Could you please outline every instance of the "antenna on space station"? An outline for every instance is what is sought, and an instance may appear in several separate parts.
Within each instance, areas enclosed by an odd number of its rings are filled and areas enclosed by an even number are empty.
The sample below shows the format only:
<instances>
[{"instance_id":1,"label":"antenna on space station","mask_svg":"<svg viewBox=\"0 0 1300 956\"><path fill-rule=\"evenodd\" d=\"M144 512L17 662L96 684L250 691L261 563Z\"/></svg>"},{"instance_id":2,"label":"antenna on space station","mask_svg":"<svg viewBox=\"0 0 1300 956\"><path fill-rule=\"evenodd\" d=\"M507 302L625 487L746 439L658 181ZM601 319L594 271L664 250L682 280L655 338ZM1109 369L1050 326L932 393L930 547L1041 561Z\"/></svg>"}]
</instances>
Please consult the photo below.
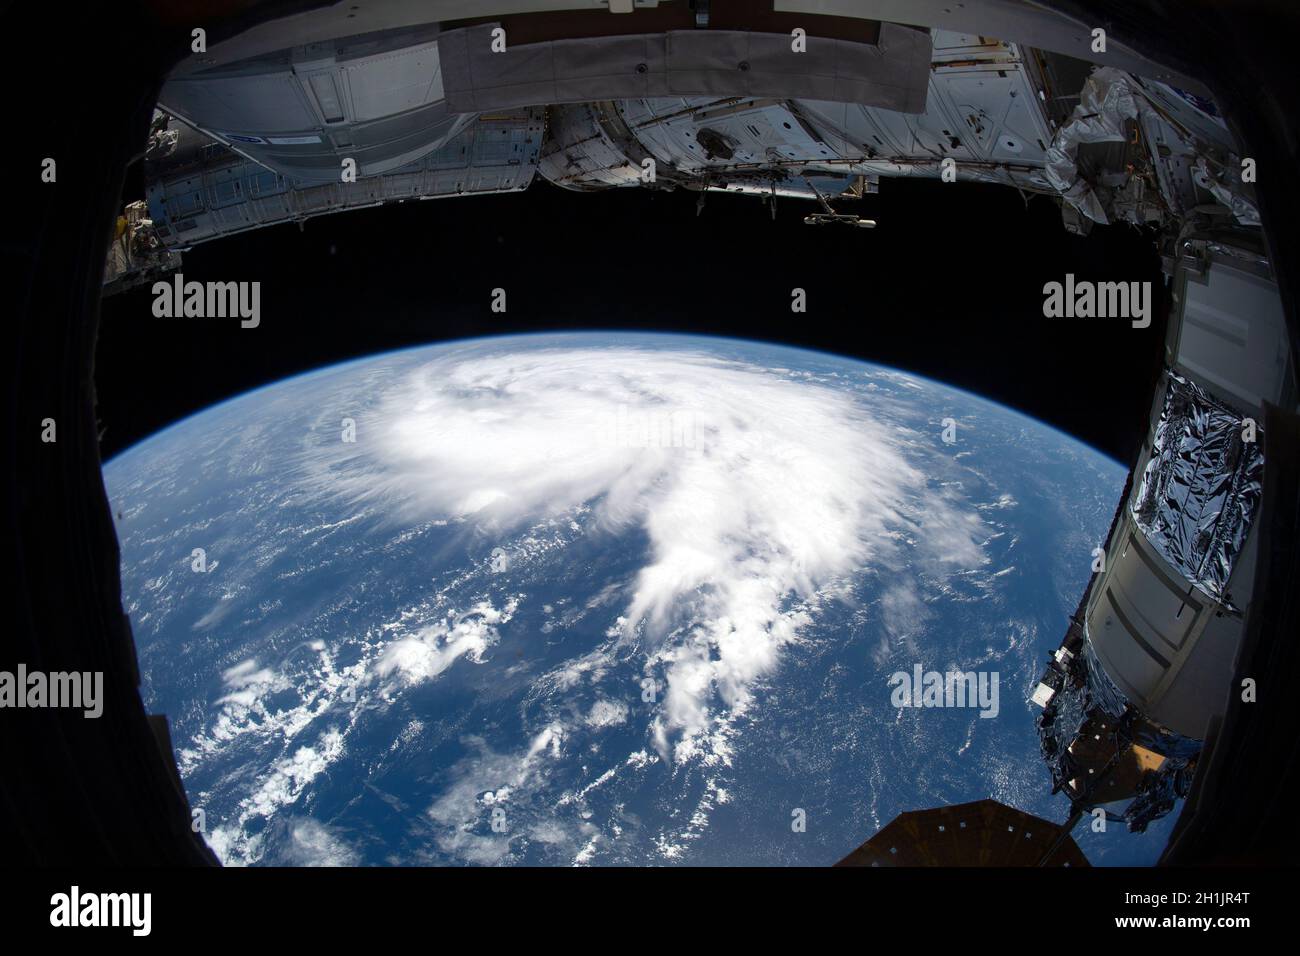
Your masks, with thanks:
<instances>
[{"instance_id":1,"label":"antenna on space station","mask_svg":"<svg viewBox=\"0 0 1300 956\"><path fill-rule=\"evenodd\" d=\"M862 228L874 228L877 224L875 220L862 218L854 214L842 214L835 211L828 201L811 181L805 177L804 181L813 192L825 212L810 214L804 218L805 224L814 225L820 225L828 223L841 223Z\"/></svg>"}]
</instances>

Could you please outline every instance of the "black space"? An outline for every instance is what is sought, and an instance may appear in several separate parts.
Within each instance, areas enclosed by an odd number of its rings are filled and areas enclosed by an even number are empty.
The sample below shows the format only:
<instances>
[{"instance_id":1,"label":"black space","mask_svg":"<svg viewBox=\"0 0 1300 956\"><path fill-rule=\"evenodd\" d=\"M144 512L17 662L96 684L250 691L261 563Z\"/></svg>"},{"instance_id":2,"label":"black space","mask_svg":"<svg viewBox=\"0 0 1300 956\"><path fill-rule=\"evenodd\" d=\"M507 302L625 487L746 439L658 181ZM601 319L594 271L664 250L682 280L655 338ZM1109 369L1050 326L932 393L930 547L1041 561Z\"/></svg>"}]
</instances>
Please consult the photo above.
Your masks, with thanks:
<instances>
[{"instance_id":1,"label":"black space","mask_svg":"<svg viewBox=\"0 0 1300 956\"><path fill-rule=\"evenodd\" d=\"M242 330L237 319L155 319L149 286L103 300L96 373L104 461L163 427L215 402L301 371L404 346L489 334L590 328L687 331L781 342L859 357L925 375L1012 406L1063 429L1127 464L1141 441L1160 359L1167 300L1152 235L1127 226L1097 227L1086 239L1066 234L1053 201L990 185L885 179L880 194L838 208L879 220L876 230L802 224L816 204L782 199L775 222L756 198L711 194L698 218L695 193L628 189L588 195L563 191L538 178L524 194L407 202L259 230L201 245L183 257L186 280L261 280L261 325ZM1042 286L1067 274L1098 281L1152 280L1156 315L1150 329L1134 330L1126 320L1044 319ZM494 315L489 302L496 286L507 290L508 312ZM791 313L791 289L806 289L807 313Z\"/></svg>"}]
</instances>

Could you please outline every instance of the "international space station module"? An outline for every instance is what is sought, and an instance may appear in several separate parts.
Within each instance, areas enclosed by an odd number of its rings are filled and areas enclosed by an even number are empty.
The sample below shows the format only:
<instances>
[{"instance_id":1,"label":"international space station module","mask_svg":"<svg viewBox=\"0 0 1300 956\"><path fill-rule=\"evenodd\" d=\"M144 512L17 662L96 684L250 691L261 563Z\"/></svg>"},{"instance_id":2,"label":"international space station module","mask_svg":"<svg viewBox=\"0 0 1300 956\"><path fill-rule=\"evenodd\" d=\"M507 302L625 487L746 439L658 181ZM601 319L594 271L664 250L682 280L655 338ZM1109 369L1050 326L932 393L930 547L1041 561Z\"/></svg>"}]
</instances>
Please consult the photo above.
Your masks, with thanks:
<instances>
[{"instance_id":1,"label":"international space station module","mask_svg":"<svg viewBox=\"0 0 1300 956\"><path fill-rule=\"evenodd\" d=\"M497 17L450 18L466 4L390 1L342 18L333 9L284 18L204 49L178 66L164 86L145 158L147 219L128 228L153 233L108 271L114 289L139 272L156 272L160 254L251 229L390 202L522 191L538 178L579 193L620 187L748 194L768 203L793 197L817 202L810 224L860 221L844 204L877 192L883 178L920 177L996 183L1061 200L1068 227L1084 231L1095 221L1159 222L1176 218L1215 195L1227 195L1243 220L1252 214L1249 195L1217 182L1235 161L1231 138L1206 101L1174 83L1197 86L1120 51L1099 59L1112 64L1090 81L1091 62L1058 50L1074 42L1061 36L1047 48L962 30L865 17L872 4L780 2L507 2ZM1074 119L1082 95L1095 107Z\"/></svg>"}]
</instances>

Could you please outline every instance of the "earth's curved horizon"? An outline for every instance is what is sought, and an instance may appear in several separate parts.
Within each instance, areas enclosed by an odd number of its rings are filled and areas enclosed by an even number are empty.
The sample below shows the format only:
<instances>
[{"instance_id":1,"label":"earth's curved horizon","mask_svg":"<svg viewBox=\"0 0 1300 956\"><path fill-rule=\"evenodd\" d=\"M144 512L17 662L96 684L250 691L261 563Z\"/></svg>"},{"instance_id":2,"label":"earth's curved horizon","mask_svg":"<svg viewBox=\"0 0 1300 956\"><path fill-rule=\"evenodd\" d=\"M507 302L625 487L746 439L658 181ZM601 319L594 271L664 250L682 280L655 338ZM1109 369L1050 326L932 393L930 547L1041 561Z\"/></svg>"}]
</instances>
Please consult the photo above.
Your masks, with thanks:
<instances>
[{"instance_id":1,"label":"earth's curved horizon","mask_svg":"<svg viewBox=\"0 0 1300 956\"><path fill-rule=\"evenodd\" d=\"M468 339L374 355L297 375L211 406L150 436L103 466L121 540L124 603L133 623L147 708L168 714L182 778L218 857L230 864L832 864L902 811L991 797L1057 822L1069 812L1039 757L1029 694L1079 598L1123 487L1125 469L1096 450L1023 414L923 377L841 356L778 345L684 334L572 332ZM916 668L997 675L1001 701L992 709L899 707L889 678ZM1143 834L1075 832L1094 865L1154 863L1173 815Z\"/></svg>"}]
</instances>

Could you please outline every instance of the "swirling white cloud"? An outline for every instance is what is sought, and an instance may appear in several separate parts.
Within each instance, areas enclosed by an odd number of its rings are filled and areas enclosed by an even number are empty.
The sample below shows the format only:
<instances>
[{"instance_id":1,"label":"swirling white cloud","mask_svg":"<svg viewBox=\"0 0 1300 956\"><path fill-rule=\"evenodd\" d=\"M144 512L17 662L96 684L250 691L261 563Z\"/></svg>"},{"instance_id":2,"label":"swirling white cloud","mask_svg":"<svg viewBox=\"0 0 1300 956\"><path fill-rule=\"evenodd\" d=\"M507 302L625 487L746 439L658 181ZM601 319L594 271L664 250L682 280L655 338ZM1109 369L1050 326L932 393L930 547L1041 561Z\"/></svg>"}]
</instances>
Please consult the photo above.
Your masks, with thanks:
<instances>
[{"instance_id":1,"label":"swirling white cloud","mask_svg":"<svg viewBox=\"0 0 1300 956\"><path fill-rule=\"evenodd\" d=\"M647 557L625 592L613 634L645 652L647 673L661 675L665 686L652 736L678 761L716 753L716 726L749 711L756 686L778 668L783 647L798 639L811 601L854 574L900 566L905 541L912 568L952 571L984 565L982 518L948 486L927 476L916 432L875 418L858 393L803 376L730 361L709 353L658 349L561 347L511 350L448 350L410 372L356 417L357 442L323 442L303 454L305 482L311 490L404 521L460 521L504 540L512 530L552 517L583 512L591 533L642 532L649 544ZM896 590L894 607L920 603Z\"/></svg>"}]
</instances>

